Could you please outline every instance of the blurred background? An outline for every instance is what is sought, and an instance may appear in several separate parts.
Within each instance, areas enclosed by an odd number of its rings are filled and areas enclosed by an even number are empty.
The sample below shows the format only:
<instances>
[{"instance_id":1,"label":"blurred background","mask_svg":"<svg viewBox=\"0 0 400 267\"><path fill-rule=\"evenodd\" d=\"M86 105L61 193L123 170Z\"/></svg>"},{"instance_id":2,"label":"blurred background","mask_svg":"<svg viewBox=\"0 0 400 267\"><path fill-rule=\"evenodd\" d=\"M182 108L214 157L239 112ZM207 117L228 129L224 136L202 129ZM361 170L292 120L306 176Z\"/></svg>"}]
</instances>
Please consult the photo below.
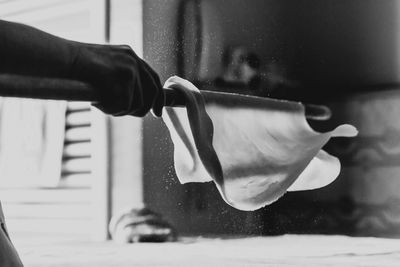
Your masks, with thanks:
<instances>
[{"instance_id":1,"label":"blurred background","mask_svg":"<svg viewBox=\"0 0 400 267\"><path fill-rule=\"evenodd\" d=\"M164 126L158 121L149 117L144 120L144 195L147 205L161 212L184 233L235 233L263 235L290 233L316 233L398 237L400 220L399 191L400 187L399 128L397 121L399 111L399 44L400 40L399 23L400 1L374 1L279 1L203 0L199 1L146 1L144 5L144 55L164 78L176 73L193 81L202 89L233 92L329 105L333 113L332 119L326 125L313 125L322 131L339 123L350 123L356 126L360 132L358 137L349 139L332 141L327 146L327 151L339 157L342 164L341 176L332 184L316 191L288 193L276 203L254 212L239 212L225 205L211 184L179 185L173 174L171 154L172 148Z\"/></svg>"},{"instance_id":2,"label":"blurred background","mask_svg":"<svg viewBox=\"0 0 400 267\"><path fill-rule=\"evenodd\" d=\"M288 234L343 234L355 236L400 237L400 127L398 121L400 110L400 30L400 1L352 0L300 0L294 1L278 0L96 0L2 0L0 4L0 19L25 23L66 38L84 42L122 44L128 44L158 72L162 81L173 75L179 75L192 81L201 89L247 94L327 105L333 110L333 117L321 130L343 123L353 124L360 130L359 136L348 140L339 139L328 144L326 150L340 158L343 167L340 176L332 185L315 191L288 193L276 203L254 212L238 211L225 204L213 184L180 184L173 168L173 147L167 130L162 121L151 116L144 118L112 118L103 115L86 103L73 103L2 98L0 102L0 195L11 234L19 240L29 237L93 240L109 240L108 224L111 218L127 207L147 207L160 214L182 235L234 235L259 236Z\"/></svg>"}]
</instances>

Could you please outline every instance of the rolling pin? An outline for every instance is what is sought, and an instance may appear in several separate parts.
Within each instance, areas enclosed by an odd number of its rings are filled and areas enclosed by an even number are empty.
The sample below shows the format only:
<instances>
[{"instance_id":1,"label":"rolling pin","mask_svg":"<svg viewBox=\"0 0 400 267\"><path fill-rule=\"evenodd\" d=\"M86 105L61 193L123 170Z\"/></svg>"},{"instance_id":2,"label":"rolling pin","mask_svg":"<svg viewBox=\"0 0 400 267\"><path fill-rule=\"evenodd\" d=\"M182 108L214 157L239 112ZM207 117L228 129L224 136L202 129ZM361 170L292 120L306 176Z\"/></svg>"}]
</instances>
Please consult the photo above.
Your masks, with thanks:
<instances>
[{"instance_id":1,"label":"rolling pin","mask_svg":"<svg viewBox=\"0 0 400 267\"><path fill-rule=\"evenodd\" d=\"M92 85L81 81L64 79L33 77L10 74L0 74L0 96L5 97L11 97L54 100L79 101L85 101L94 103L98 102L100 97ZM330 118L331 114L329 107L318 105L306 104L305 107L307 119L316 120L326 120ZM183 94L176 90L168 88L164 88L165 96L165 106L175 107L180 106L185 106L185 99ZM216 92L202 91L202 94L222 94Z\"/></svg>"}]
</instances>

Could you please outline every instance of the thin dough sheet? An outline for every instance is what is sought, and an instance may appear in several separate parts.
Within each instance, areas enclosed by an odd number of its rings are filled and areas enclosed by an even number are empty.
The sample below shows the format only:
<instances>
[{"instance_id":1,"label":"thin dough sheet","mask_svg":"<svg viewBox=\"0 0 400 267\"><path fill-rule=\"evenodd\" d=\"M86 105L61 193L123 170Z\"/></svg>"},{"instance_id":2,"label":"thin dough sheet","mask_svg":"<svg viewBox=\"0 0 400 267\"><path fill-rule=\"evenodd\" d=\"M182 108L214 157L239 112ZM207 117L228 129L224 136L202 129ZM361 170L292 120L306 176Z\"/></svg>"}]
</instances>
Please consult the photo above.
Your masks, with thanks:
<instances>
[{"instance_id":1,"label":"thin dough sheet","mask_svg":"<svg viewBox=\"0 0 400 267\"><path fill-rule=\"evenodd\" d=\"M287 191L309 190L326 186L335 180L340 171L340 160L320 149L332 138L337 136L350 137L357 135L357 131L353 126L345 124L339 126L331 132L319 133L310 128L306 120L304 107L301 103L222 93L202 93L190 82L175 76L167 80L165 87L180 90L186 96L186 107L166 107L163 118L169 130L174 146L174 163L177 176L181 183L196 182L214 182L226 203L240 210L256 210L277 200Z\"/></svg>"}]
</instances>

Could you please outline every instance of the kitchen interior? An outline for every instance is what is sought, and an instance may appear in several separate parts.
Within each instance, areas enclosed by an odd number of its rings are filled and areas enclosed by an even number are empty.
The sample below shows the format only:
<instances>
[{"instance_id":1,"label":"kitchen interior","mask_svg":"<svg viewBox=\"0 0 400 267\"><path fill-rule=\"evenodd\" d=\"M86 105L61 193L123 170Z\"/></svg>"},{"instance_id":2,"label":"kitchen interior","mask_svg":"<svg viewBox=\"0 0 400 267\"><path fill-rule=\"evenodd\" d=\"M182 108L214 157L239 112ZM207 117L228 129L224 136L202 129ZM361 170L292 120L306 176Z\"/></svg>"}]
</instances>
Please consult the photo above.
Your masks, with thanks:
<instances>
[{"instance_id":1,"label":"kitchen interior","mask_svg":"<svg viewBox=\"0 0 400 267\"><path fill-rule=\"evenodd\" d=\"M353 124L360 132L354 139L337 138L328 143L324 150L339 158L342 166L340 175L332 184L317 190L287 193L275 203L251 212L240 211L225 204L213 183L180 184L175 173L171 138L162 120L149 115L144 118L106 116L85 102L42 101L21 99L1 100L1 123L0 140L6 163L0 164L0 193L10 235L26 266L187 266L337 266L395 266L399 259L400 215L400 126L397 122L400 111L400 31L400 1L353 0L349 1L318 0L279 1L275 0L40 0L0 0L0 19L21 22L69 39L93 43L128 44L156 70L163 82L175 74L189 80L201 90L235 93L297 101L328 106L333 113L330 119L311 126L323 132L341 123ZM166 242L137 242L129 244L114 243L109 224L128 209L144 208L156 213L172 230L174 237ZM44 168L33 173L28 164L37 164L37 159L25 158L21 165L18 153L10 152L20 142L28 142L41 158ZM47 124L53 138L41 139L44 129L39 127L40 123ZM29 167L14 168L24 164Z\"/></svg>"}]
</instances>

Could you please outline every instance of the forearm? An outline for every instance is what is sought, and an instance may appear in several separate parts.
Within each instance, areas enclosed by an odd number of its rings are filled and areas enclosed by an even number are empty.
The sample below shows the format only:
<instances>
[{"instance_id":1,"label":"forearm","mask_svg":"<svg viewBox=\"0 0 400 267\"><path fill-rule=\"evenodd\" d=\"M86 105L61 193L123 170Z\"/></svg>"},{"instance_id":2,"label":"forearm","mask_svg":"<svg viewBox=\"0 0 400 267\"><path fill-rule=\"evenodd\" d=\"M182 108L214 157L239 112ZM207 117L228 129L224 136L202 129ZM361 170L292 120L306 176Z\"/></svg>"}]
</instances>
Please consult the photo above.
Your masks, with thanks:
<instances>
[{"instance_id":1,"label":"forearm","mask_svg":"<svg viewBox=\"0 0 400 267\"><path fill-rule=\"evenodd\" d=\"M44 78L56 78L78 80L90 84L97 92L99 96L99 102L97 106L106 113L118 116L125 115L143 116L151 109L160 117L164 101L164 95L159 77L149 65L137 56L129 46L104 45L79 43L60 38L31 27L24 25L0 20L0 73L23 75Z\"/></svg>"},{"instance_id":2,"label":"forearm","mask_svg":"<svg viewBox=\"0 0 400 267\"><path fill-rule=\"evenodd\" d=\"M52 35L26 25L4 21L0 20L0 73L5 73L34 76L64 78L70 78L71 68L79 50L79 45L75 43Z\"/></svg>"}]
</instances>

